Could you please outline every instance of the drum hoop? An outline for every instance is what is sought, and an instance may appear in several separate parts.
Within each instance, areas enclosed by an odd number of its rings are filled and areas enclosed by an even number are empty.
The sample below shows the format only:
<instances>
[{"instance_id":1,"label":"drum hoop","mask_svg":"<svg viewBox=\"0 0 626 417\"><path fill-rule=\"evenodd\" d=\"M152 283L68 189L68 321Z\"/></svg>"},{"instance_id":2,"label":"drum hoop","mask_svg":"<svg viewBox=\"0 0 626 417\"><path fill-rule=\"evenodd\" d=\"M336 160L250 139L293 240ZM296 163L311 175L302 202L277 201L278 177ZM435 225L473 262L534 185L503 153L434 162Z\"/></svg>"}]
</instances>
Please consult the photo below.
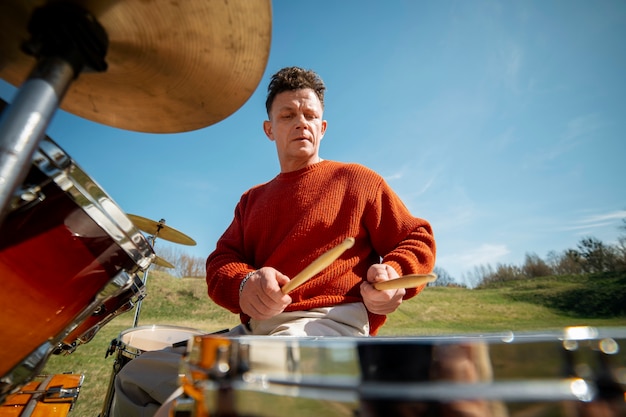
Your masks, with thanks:
<instances>
[{"instance_id":1,"label":"drum hoop","mask_svg":"<svg viewBox=\"0 0 626 417\"><path fill-rule=\"evenodd\" d=\"M207 333L197 329L188 327L172 325L161 325L156 324L152 325L147 325L130 328L120 332L119 336L113 343L117 344L119 350L122 355L132 359L146 351L138 347L134 346L123 340L125 335L140 332L148 332L156 330L169 330L188 333L191 335L203 335Z\"/></svg>"},{"instance_id":2,"label":"drum hoop","mask_svg":"<svg viewBox=\"0 0 626 417\"><path fill-rule=\"evenodd\" d=\"M129 311L134 307L136 303L145 298L146 292L143 282L137 274L129 275L123 271L121 274L126 277L125 284L121 283L117 283L113 280L110 287L116 291L110 294L111 299L115 299L130 292L127 297L119 308L105 315L102 320L85 329L80 333L76 334L74 340L63 341L59 343L59 349L71 353L75 350L78 345L87 343L92 340L96 333L105 325L122 313ZM72 329L69 334L76 328L82 324L82 321L74 321L70 327ZM94 314L97 309L105 306L108 299L103 299L101 304L90 314ZM107 289L106 287L100 294L104 294ZM121 310L124 306L129 308ZM114 285L118 285L117 289Z\"/></svg>"},{"instance_id":3,"label":"drum hoop","mask_svg":"<svg viewBox=\"0 0 626 417\"><path fill-rule=\"evenodd\" d=\"M198 329L189 327L175 325L163 324L152 324L148 325L145 325L129 328L119 333L119 340L124 335L135 332L139 331L161 329L165 329L177 331L189 331L189 330L193 331L199 335L203 335L207 334L207 333Z\"/></svg>"},{"instance_id":4,"label":"drum hoop","mask_svg":"<svg viewBox=\"0 0 626 417\"><path fill-rule=\"evenodd\" d=\"M124 345L120 347L120 355L127 358L132 359L134 359L141 355L141 354L146 352L139 348L138 348L125 344Z\"/></svg>"},{"instance_id":5,"label":"drum hoop","mask_svg":"<svg viewBox=\"0 0 626 417\"><path fill-rule=\"evenodd\" d=\"M101 228L106 232L109 236L130 258L141 270L145 270L151 263L155 256L153 249L144 235L140 232L112 198L102 188L96 181L92 178L49 137L45 137L41 141L39 147L33 158L33 163L56 184L62 190Z\"/></svg>"}]
</instances>

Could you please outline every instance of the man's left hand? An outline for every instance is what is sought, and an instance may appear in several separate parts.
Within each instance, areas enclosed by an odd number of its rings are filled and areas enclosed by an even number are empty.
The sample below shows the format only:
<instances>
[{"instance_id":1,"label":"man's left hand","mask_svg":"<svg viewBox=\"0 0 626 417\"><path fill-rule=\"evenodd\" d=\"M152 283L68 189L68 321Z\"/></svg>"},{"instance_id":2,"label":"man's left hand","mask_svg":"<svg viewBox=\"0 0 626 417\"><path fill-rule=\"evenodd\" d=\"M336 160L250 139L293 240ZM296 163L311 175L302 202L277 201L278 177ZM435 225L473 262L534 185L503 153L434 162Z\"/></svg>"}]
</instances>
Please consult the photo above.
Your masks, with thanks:
<instances>
[{"instance_id":1,"label":"man's left hand","mask_svg":"<svg viewBox=\"0 0 626 417\"><path fill-rule=\"evenodd\" d=\"M362 282L360 286L360 290L363 301L367 309L372 313L382 315L386 315L395 311L402 302L403 297L406 293L406 289L382 290L378 290L374 288L373 283L399 278L398 272L390 266L383 264L374 264L368 269L367 276L367 281Z\"/></svg>"}]
</instances>

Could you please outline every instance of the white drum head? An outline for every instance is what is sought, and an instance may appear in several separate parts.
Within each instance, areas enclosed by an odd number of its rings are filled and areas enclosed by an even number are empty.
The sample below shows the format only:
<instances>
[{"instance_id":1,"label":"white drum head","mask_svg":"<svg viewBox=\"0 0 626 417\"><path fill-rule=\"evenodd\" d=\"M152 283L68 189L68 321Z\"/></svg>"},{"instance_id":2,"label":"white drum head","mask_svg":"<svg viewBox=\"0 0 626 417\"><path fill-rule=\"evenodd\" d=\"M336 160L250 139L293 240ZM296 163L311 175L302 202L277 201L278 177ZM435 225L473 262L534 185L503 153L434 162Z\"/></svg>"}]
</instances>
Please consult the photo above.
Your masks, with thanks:
<instances>
[{"instance_id":1,"label":"white drum head","mask_svg":"<svg viewBox=\"0 0 626 417\"><path fill-rule=\"evenodd\" d=\"M173 345L177 343L186 341L196 335L202 335L207 333L197 329L184 327L163 325L151 325L149 326L142 326L126 330L120 334L120 340L128 347L132 347L144 352L159 350Z\"/></svg>"}]
</instances>

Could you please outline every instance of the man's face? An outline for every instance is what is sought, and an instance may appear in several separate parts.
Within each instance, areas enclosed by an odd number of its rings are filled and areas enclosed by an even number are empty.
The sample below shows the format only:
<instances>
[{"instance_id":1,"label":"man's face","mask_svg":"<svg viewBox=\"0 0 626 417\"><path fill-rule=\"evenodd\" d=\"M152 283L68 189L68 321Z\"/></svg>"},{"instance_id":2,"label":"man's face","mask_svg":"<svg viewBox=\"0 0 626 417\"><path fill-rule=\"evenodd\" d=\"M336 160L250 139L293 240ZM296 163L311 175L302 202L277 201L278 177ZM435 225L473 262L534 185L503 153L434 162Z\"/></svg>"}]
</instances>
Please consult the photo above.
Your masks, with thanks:
<instances>
[{"instance_id":1,"label":"man's face","mask_svg":"<svg viewBox=\"0 0 626 417\"><path fill-rule=\"evenodd\" d=\"M282 172L294 171L319 161L319 146L326 129L327 123L323 118L323 110L320 100L312 89L302 89L293 91L288 91L277 94L270 110L270 120L263 123L264 130L266 134L276 145Z\"/></svg>"}]
</instances>

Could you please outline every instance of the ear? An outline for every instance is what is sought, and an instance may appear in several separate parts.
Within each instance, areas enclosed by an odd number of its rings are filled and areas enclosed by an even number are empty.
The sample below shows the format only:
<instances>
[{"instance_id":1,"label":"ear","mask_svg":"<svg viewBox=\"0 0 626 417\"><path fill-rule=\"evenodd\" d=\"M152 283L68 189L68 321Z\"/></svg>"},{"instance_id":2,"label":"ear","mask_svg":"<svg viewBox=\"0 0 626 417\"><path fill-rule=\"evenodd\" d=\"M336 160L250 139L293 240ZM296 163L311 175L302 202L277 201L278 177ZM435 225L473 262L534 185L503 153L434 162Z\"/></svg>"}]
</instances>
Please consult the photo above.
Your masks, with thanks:
<instances>
[{"instance_id":1,"label":"ear","mask_svg":"<svg viewBox=\"0 0 626 417\"><path fill-rule=\"evenodd\" d=\"M321 128L322 138L319 139L322 139L325 134L325 133L327 126L327 122L326 120L322 120L322 124Z\"/></svg>"},{"instance_id":2,"label":"ear","mask_svg":"<svg viewBox=\"0 0 626 417\"><path fill-rule=\"evenodd\" d=\"M263 129L267 137L272 141L274 141L274 139L272 129L272 125L271 121L267 120L263 122Z\"/></svg>"}]
</instances>

